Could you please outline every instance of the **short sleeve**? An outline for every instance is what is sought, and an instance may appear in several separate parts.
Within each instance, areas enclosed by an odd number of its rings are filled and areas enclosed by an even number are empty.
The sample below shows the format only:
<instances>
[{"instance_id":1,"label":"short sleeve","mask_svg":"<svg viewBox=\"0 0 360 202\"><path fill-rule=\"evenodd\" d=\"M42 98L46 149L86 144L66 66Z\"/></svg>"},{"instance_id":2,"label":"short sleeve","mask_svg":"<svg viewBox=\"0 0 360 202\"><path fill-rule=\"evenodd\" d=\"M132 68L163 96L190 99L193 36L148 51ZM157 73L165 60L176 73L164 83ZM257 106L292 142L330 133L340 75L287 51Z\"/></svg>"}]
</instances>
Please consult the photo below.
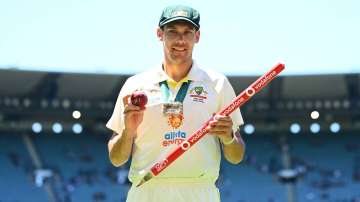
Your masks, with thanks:
<instances>
[{"instance_id":1,"label":"short sleeve","mask_svg":"<svg viewBox=\"0 0 360 202\"><path fill-rule=\"evenodd\" d=\"M131 93L131 89L129 89L129 86L131 86L129 83L129 78L125 83L121 89L115 104L114 110L111 117L108 121L106 125L106 127L115 132L121 135L123 130L125 126L124 120L124 116L123 111L124 113L124 105L123 98L127 95Z\"/></svg>"},{"instance_id":2,"label":"short sleeve","mask_svg":"<svg viewBox=\"0 0 360 202\"><path fill-rule=\"evenodd\" d=\"M236 95L232 86L227 78L225 76L222 91L222 100L221 109L229 105L236 96ZM238 128L240 126L244 124L244 122L239 108L238 108L229 116L232 118L233 124L233 129L235 132Z\"/></svg>"}]
</instances>

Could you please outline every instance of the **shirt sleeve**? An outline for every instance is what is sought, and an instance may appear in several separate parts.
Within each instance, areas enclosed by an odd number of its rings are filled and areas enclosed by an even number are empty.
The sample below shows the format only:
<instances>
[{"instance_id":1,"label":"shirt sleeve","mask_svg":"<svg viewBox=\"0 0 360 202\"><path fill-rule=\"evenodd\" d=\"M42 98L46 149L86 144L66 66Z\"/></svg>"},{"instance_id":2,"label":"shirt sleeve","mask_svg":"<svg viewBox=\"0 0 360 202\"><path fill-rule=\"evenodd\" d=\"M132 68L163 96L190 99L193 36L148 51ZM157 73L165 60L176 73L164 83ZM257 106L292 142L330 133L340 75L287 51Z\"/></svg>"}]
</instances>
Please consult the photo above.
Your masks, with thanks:
<instances>
[{"instance_id":1,"label":"shirt sleeve","mask_svg":"<svg viewBox=\"0 0 360 202\"><path fill-rule=\"evenodd\" d=\"M236 95L232 86L227 78L225 76L222 91L222 100L221 109L229 105L236 96ZM238 127L244 124L243 118L242 117L241 112L239 108L238 108L229 116L232 118L233 124L233 131L235 131L239 128Z\"/></svg>"},{"instance_id":2,"label":"shirt sleeve","mask_svg":"<svg viewBox=\"0 0 360 202\"><path fill-rule=\"evenodd\" d=\"M123 98L127 95L131 93L131 89L129 89L130 83L129 85L129 78L125 83L121 89L115 104L114 110L111 117L108 121L106 125L107 128L120 135L121 135L123 130L125 126L124 119L124 113L123 115L124 109L124 105Z\"/></svg>"}]
</instances>

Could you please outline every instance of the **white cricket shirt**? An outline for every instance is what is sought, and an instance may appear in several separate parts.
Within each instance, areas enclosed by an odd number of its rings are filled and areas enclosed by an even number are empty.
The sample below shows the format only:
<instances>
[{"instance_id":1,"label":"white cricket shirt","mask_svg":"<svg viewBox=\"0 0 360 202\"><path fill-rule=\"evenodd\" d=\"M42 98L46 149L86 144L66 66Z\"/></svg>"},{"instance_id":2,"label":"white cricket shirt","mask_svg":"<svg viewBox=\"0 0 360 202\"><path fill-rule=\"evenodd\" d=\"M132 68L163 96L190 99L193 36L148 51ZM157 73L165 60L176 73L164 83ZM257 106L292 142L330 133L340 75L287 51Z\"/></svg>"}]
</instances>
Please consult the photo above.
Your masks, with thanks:
<instances>
[{"instance_id":1,"label":"white cricket shirt","mask_svg":"<svg viewBox=\"0 0 360 202\"><path fill-rule=\"evenodd\" d=\"M163 101L159 83L170 79L163 70L161 65L154 69L136 75L129 78L125 83L120 92L112 115L106 126L110 129L121 135L124 125L123 108L124 110L123 97L130 94L136 90L140 90L144 91L148 97L148 103L145 110L143 120L138 129L133 147L131 167L129 173L129 180L136 184L143 176L142 170L148 171L153 165L165 157L185 139L198 129L215 113L219 111L230 103L236 96L232 87L227 78L223 75L212 71L201 69L194 62L192 67L186 78L191 81L185 98L183 103L184 117L182 124L179 128L174 130L168 123L167 117L162 114L162 105ZM208 134L204 137L161 173L156 177L170 180L185 179L189 179L210 180L215 182L218 176L220 167L221 151L219 139L215 136ZM239 108L231 114L233 122L233 129L236 130L238 126L244 124ZM177 85L170 93L170 97L174 98L181 85Z\"/></svg>"}]
</instances>

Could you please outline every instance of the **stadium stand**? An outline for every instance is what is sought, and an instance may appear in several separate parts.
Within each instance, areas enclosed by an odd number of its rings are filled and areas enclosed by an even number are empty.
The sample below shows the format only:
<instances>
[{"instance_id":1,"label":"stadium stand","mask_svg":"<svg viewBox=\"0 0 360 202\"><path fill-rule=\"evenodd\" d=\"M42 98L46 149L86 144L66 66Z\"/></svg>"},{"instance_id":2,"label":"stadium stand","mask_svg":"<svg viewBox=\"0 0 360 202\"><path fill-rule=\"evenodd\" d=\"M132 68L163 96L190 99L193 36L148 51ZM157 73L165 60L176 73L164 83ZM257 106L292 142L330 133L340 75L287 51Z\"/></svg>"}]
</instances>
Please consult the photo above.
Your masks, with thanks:
<instances>
[{"instance_id":1,"label":"stadium stand","mask_svg":"<svg viewBox=\"0 0 360 202\"><path fill-rule=\"evenodd\" d=\"M48 201L48 197L46 193L43 188L35 186L33 178L34 177L32 172L34 169L29 155L24 145L21 135L1 134L0 137L0 160L1 164L0 169L0 202L30 201L39 202Z\"/></svg>"},{"instance_id":2,"label":"stadium stand","mask_svg":"<svg viewBox=\"0 0 360 202\"><path fill-rule=\"evenodd\" d=\"M43 167L54 171L55 176L46 182L53 185L59 201L124 201L129 185L126 179L128 165L120 168L112 167L108 159L106 148L106 141L108 136L81 134L63 134L59 135L49 134L32 134L32 140L43 163ZM293 167L306 169L303 175L299 177L296 187L298 201L358 201L360 196L360 181L352 177L358 167L358 159L360 155L360 138L356 135L325 134L311 135L289 135L288 136ZM268 135L243 135L247 145L247 152L246 157L241 165L232 165L223 161L221 173L217 183L221 192L222 201L229 202L248 202L257 201L262 202L279 201L286 201L286 186L279 181L276 174L282 167L281 151L279 147L279 137ZM1 201L49 201L46 192L43 187L37 187L34 180L32 163L22 139L21 135L0 135L1 179Z\"/></svg>"},{"instance_id":3,"label":"stadium stand","mask_svg":"<svg viewBox=\"0 0 360 202\"><path fill-rule=\"evenodd\" d=\"M0 202L41 202L45 201L68 202L98 201L121 202L125 201L129 183L126 177L129 165L118 168L112 166L109 161L106 146L110 133L103 127L110 116L118 91L129 75L70 74L8 70L0 70ZM321 75L280 77L260 93L242 109L246 123L253 123L255 131L252 135L242 133L247 146L246 155L242 163L238 165L232 165L223 160L218 184L223 202L282 202L289 201L289 190L293 190L298 202L360 202L360 137L358 133L360 129L360 96L360 75ZM289 155L291 164L290 168L296 171L296 183L285 184L279 174L285 167L285 154ZM310 120L309 115L314 108L320 112L321 131L317 134L311 134L307 127L315 120ZM255 77L233 77L228 78L238 93L253 81ZM333 120L341 123L341 132L331 133L326 129ZM289 127L292 122L299 122L302 131L297 134L290 134ZM50 129L54 122L62 122L64 130L57 135ZM70 128L75 122L80 122L84 129L81 134L74 134ZM31 131L31 124L36 121L42 124L42 132L36 133ZM84 116L78 121L71 116L72 110L79 110ZM39 181L38 171L51 171L51 177L45 177ZM24 140L29 140L34 150L30 152L29 143ZM284 153L284 145L288 147L288 152ZM36 156L41 163L35 161ZM328 88L330 82L333 88Z\"/></svg>"}]
</instances>

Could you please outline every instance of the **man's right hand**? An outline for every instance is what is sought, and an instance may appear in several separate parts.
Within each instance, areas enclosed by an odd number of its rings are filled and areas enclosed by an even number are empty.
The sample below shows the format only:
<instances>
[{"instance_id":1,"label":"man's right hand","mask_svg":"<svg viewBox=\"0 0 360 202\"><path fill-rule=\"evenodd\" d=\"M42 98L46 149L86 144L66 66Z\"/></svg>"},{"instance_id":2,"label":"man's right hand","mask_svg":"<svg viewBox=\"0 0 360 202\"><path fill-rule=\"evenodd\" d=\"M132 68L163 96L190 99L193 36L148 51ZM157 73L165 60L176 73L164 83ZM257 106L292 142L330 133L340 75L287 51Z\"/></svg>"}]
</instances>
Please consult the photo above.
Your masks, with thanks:
<instances>
[{"instance_id":1,"label":"man's right hand","mask_svg":"<svg viewBox=\"0 0 360 202\"><path fill-rule=\"evenodd\" d=\"M125 131L129 138L135 138L137 133L137 130L143 119L144 111L146 109L141 109L141 108L132 104L130 100L131 95L126 95L128 96L123 97L124 109L124 113Z\"/></svg>"}]
</instances>

